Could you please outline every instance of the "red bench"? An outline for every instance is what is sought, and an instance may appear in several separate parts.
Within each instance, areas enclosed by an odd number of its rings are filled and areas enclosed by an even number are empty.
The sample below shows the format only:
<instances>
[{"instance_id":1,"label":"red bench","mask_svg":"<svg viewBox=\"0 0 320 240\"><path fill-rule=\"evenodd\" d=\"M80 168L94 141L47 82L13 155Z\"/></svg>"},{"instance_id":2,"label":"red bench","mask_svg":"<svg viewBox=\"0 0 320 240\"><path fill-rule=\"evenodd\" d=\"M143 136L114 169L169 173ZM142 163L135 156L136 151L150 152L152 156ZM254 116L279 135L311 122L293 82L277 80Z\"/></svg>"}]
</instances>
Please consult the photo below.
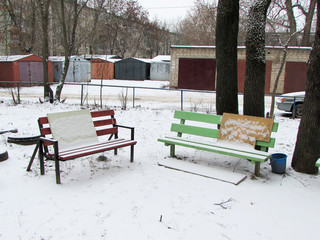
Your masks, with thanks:
<instances>
[{"instance_id":1,"label":"red bench","mask_svg":"<svg viewBox=\"0 0 320 240\"><path fill-rule=\"evenodd\" d=\"M49 123L48 117L42 117L38 119L38 122L41 135L38 145L39 150L40 166L41 175L44 175L44 158L55 161L56 184L61 184L60 175L60 170L59 161L65 161L106 151L113 150L115 155L117 155L117 149L120 148L129 146L131 147L130 158L130 162L134 162L134 145L137 143L134 139L134 128L126 126L118 125L114 116L114 110L102 110L100 111L94 111L90 112L95 130L98 137L107 136L107 138L95 144L88 144L87 146L75 147L71 149L59 151L59 144L57 140L52 139L51 131ZM122 139L118 137L118 128L124 128L131 129L131 140ZM31 170L29 166L27 170Z\"/></svg>"}]
</instances>

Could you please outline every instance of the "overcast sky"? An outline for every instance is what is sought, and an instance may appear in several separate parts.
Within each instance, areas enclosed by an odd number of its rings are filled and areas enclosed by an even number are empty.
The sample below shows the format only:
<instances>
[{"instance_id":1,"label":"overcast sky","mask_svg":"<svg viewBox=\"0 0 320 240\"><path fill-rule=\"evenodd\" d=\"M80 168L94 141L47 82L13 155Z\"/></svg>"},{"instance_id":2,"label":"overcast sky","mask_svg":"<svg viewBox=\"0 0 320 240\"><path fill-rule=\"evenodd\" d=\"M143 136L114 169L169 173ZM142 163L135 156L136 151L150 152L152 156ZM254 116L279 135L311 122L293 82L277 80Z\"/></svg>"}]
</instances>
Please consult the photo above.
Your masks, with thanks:
<instances>
[{"instance_id":1,"label":"overcast sky","mask_svg":"<svg viewBox=\"0 0 320 240\"><path fill-rule=\"evenodd\" d=\"M194 3L195 0L138 0L139 4L145 9L149 12L149 19L152 20L156 17L158 19L162 21L165 21L169 23L173 21L175 21L182 20L185 16L187 12L188 11L193 7Z\"/></svg>"}]
</instances>

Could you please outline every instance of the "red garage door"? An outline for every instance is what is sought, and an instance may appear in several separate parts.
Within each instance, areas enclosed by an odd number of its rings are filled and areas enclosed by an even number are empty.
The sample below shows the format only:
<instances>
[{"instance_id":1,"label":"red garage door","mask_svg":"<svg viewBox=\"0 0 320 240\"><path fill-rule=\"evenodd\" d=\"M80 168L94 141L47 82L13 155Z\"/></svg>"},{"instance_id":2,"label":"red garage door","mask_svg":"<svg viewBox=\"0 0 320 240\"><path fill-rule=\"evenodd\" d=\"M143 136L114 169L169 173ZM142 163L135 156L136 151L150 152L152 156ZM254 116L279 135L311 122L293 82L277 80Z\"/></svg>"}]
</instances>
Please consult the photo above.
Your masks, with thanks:
<instances>
[{"instance_id":1,"label":"red garage door","mask_svg":"<svg viewBox=\"0 0 320 240\"><path fill-rule=\"evenodd\" d=\"M244 91L245 71L246 65L246 60L238 60L238 91L239 93L243 93ZM270 60L266 61L266 66L265 85L265 94L269 94L270 92L271 71L272 67L272 61L268 61Z\"/></svg>"},{"instance_id":2,"label":"red garage door","mask_svg":"<svg viewBox=\"0 0 320 240\"><path fill-rule=\"evenodd\" d=\"M183 89L207 90L215 90L215 81L216 63L216 59L201 59L183 58L179 58L178 88Z\"/></svg>"},{"instance_id":3,"label":"red garage door","mask_svg":"<svg viewBox=\"0 0 320 240\"><path fill-rule=\"evenodd\" d=\"M284 84L284 93L302 91L304 91L306 86L307 74L307 64L304 62L287 62L286 65L285 75Z\"/></svg>"}]
</instances>

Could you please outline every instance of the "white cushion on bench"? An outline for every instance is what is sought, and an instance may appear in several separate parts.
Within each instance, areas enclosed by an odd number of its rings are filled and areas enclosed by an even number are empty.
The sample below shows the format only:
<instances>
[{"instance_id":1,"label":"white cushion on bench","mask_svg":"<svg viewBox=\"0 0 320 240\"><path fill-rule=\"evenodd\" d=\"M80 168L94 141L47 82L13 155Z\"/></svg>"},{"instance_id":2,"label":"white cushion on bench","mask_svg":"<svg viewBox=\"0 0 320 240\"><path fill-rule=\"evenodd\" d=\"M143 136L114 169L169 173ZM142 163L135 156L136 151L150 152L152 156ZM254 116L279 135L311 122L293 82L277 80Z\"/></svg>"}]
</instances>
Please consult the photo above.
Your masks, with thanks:
<instances>
[{"instance_id":1,"label":"white cushion on bench","mask_svg":"<svg viewBox=\"0 0 320 240\"><path fill-rule=\"evenodd\" d=\"M48 119L53 139L58 140L59 144L59 150L65 150L74 148L98 143L98 138L93 123L91 115L89 110L81 110L77 111L62 112L47 114Z\"/></svg>"}]
</instances>

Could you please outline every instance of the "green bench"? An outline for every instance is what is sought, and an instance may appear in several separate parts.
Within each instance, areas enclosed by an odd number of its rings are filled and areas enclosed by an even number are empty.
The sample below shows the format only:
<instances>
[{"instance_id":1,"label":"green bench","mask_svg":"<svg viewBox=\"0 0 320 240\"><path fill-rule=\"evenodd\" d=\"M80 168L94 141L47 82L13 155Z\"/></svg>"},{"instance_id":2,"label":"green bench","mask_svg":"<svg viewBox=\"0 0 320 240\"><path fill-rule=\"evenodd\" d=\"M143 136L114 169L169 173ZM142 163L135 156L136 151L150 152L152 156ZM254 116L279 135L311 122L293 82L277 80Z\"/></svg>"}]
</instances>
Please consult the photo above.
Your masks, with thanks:
<instances>
[{"instance_id":1,"label":"green bench","mask_svg":"<svg viewBox=\"0 0 320 240\"><path fill-rule=\"evenodd\" d=\"M170 146L170 156L175 158L175 146L179 146L217 153L250 160L255 166L255 170L254 174L259 177L260 173L260 163L268 160L273 155L265 151L269 148L273 148L275 144L275 138L271 137L269 142L261 141L256 141L256 146L260 146L260 150L244 148L238 146L225 144L225 145L213 140L218 138L219 132L218 125L221 124L222 116L220 115L213 115L200 113L177 111L175 111L174 118L179 119L181 123L172 123L171 127L171 131L177 133L177 136L173 136L171 137L167 136L158 139L159 142L163 142L166 146ZM272 128L272 132L277 132L278 128L278 123L274 122Z\"/></svg>"},{"instance_id":2,"label":"green bench","mask_svg":"<svg viewBox=\"0 0 320 240\"><path fill-rule=\"evenodd\" d=\"M320 167L320 158L316 161L315 165L316 167Z\"/></svg>"}]
</instances>

